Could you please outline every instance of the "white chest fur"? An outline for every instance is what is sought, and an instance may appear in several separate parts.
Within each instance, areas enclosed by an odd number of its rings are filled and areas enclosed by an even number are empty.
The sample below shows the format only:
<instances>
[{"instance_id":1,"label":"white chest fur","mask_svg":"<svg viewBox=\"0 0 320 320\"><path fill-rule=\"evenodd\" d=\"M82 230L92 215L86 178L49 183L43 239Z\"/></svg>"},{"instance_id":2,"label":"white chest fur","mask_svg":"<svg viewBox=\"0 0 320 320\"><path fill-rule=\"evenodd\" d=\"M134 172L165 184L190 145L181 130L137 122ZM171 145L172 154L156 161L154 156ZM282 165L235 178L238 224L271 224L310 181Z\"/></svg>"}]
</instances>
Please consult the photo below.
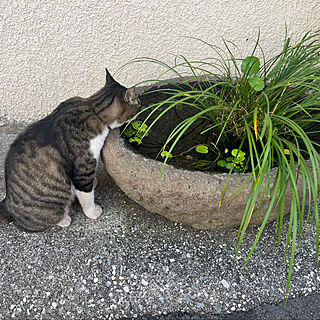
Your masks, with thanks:
<instances>
[{"instance_id":1,"label":"white chest fur","mask_svg":"<svg viewBox=\"0 0 320 320\"><path fill-rule=\"evenodd\" d=\"M120 127L123 123L119 123L118 120L116 120L108 126L110 127L108 128L112 129Z\"/></svg>"},{"instance_id":2,"label":"white chest fur","mask_svg":"<svg viewBox=\"0 0 320 320\"><path fill-rule=\"evenodd\" d=\"M99 159L101 150L104 144L104 142L109 132L109 128L106 128L102 133L90 141L90 150L93 154L94 158L98 161Z\"/></svg>"}]
</instances>

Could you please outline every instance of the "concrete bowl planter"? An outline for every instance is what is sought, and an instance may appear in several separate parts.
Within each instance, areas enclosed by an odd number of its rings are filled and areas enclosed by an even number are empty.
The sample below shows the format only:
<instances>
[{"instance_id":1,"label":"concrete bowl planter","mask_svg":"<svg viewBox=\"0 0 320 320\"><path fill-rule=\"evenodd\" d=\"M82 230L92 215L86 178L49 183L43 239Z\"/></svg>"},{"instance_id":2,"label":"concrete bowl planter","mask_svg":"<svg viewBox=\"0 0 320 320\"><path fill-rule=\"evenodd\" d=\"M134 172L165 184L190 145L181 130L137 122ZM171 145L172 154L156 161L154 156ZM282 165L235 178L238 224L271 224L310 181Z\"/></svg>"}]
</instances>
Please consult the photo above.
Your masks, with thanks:
<instances>
[{"instance_id":1,"label":"concrete bowl planter","mask_svg":"<svg viewBox=\"0 0 320 320\"><path fill-rule=\"evenodd\" d=\"M173 221L189 225L198 229L225 230L240 226L251 190L252 183L248 181L239 193L234 197L240 186L248 179L249 173L235 173L231 174L223 199L221 207L218 206L229 174L225 173L203 172L180 169L170 164L166 164L161 180L160 175L163 163L145 156L133 149L120 135L120 129L110 131L102 152L102 159L109 174L127 196L151 212L159 214ZM261 192L256 202L260 207L259 211L252 214L250 225L261 226L269 206L271 199ZM145 98L144 93L161 87L164 83L150 86L138 87L137 91L144 106L160 101L162 97L156 92L154 97ZM162 126L152 128L158 135L165 138L172 132L167 127L171 119L165 119ZM292 196L289 187L285 194L285 203L284 214L290 213ZM273 167L270 172L269 178L271 187L279 169ZM274 206L269 216L268 222L274 221L277 217L277 207ZM302 198L303 188L300 178L297 185L299 197ZM191 142L195 144L193 136ZM186 149L190 148L184 145ZM165 139L161 146L165 143Z\"/></svg>"},{"instance_id":2,"label":"concrete bowl planter","mask_svg":"<svg viewBox=\"0 0 320 320\"><path fill-rule=\"evenodd\" d=\"M102 153L102 157L108 173L127 196L151 212L159 214L171 220L189 225L198 229L226 230L240 225L242 217L250 190L250 183L247 184L234 200L230 201L240 185L244 182L248 175L235 173L231 175L221 208L219 206L221 196L227 177L227 173L208 173L179 169L171 165L166 165L162 178L159 180L162 163L156 160L148 159L141 155L136 153L127 146L125 142L120 136L120 131L117 129L110 132ZM250 225L261 225L270 200L266 196L262 201L260 210L250 221ZM290 212L291 195L287 191L285 212ZM269 223L277 218L277 211L275 207L269 216ZM277 172L276 168L271 171L270 179L274 178Z\"/></svg>"}]
</instances>

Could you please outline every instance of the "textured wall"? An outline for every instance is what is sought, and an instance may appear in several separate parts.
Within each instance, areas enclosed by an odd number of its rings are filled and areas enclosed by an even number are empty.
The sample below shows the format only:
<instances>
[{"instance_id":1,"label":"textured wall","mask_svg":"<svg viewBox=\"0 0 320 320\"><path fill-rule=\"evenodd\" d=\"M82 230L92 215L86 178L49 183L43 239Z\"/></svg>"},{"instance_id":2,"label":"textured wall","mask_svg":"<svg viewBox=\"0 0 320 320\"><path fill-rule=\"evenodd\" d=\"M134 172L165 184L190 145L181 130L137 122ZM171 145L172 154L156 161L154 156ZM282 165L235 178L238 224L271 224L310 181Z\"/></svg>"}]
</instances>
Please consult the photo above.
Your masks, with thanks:
<instances>
[{"instance_id":1,"label":"textured wall","mask_svg":"<svg viewBox=\"0 0 320 320\"><path fill-rule=\"evenodd\" d=\"M261 29L262 43L268 54L276 53L283 38L285 21L290 34L297 38L306 31L320 29L320 0L267 0L263 1L245 0L174 0L108 0L104 1L90 0L0 0L0 123L13 120L28 122L38 119L54 109L59 102L76 95L86 97L100 88L104 82L104 67L108 67L111 73L132 58L139 56L151 56L173 62L173 54L183 54L189 57L202 57L207 55L206 49L195 42L191 42L182 36L194 36L221 46L221 37L236 42L242 55L249 53L259 28ZM135 65L121 71L116 78L126 86L130 86L157 73L154 68Z\"/></svg>"}]
</instances>

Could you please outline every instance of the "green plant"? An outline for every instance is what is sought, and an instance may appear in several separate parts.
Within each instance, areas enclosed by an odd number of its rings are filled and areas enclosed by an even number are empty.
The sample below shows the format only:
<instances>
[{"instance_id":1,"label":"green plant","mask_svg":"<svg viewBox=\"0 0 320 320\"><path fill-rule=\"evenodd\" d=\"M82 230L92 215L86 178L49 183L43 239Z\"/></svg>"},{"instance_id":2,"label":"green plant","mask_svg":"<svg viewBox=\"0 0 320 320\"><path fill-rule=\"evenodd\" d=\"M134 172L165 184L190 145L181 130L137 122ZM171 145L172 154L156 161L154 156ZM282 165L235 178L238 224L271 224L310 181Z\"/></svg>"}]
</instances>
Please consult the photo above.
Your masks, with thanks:
<instances>
[{"instance_id":1,"label":"green plant","mask_svg":"<svg viewBox=\"0 0 320 320\"><path fill-rule=\"evenodd\" d=\"M246 160L246 153L238 149L233 149L231 152L231 157L230 155L224 159L218 161L217 164L219 167L229 169L227 170L232 170L232 168L234 172L243 172L247 169ZM227 154L229 153L228 149L225 149L225 153Z\"/></svg>"},{"instance_id":2,"label":"green plant","mask_svg":"<svg viewBox=\"0 0 320 320\"><path fill-rule=\"evenodd\" d=\"M142 144L142 139L149 134L150 130L148 130L148 128L147 124L143 123L140 121L135 121L130 123L128 127L127 125L123 133L123 134L130 139L128 139L129 143L137 143L138 145Z\"/></svg>"},{"instance_id":3,"label":"green plant","mask_svg":"<svg viewBox=\"0 0 320 320\"><path fill-rule=\"evenodd\" d=\"M260 45L260 33L249 57L242 59L236 58L230 42L224 41L225 49L221 49L200 39L191 38L211 48L216 57L199 60L189 60L183 56L172 66L158 60L149 58L138 58L132 62L150 62L165 67L164 71L159 78L172 73L183 80L171 81L174 87L168 88L160 88L153 91L166 95L164 99L144 109L150 111L143 123L147 122L151 115L157 114L147 131L167 112L181 105L194 108L196 113L180 122L168 137L165 145L171 147L166 152L162 171L177 143L193 124L205 120L202 134L209 133L208 145L212 145L222 157L215 160L219 166L223 161L230 162L224 159L222 150L234 143L245 153L244 169L251 173L245 183L251 183L251 190L238 234L237 256L248 225L253 215L260 210L258 197L261 192L271 199L263 221L244 266L247 264L260 238L273 207L277 207L278 213L277 225L279 244L283 233L283 227L286 190L290 190L292 197L289 226L286 238L285 257L291 247L287 287L288 294L296 247L306 225L310 220L316 222L316 263L319 257L319 211L317 201L320 172L319 165L320 157L318 151L320 146L315 137L319 134L320 112L319 108L320 94L320 46L319 42L320 32L313 34L307 32L298 43L292 44L286 31L282 52L267 61ZM237 170L235 158L241 155L239 151L232 160L232 165L228 165L228 177ZM277 173L274 183L269 181L270 171L277 166ZM298 192L298 184L302 185L302 198ZM224 187L223 194L228 186L228 181ZM187 74L190 78L182 79ZM243 186L239 186L239 193Z\"/></svg>"}]
</instances>

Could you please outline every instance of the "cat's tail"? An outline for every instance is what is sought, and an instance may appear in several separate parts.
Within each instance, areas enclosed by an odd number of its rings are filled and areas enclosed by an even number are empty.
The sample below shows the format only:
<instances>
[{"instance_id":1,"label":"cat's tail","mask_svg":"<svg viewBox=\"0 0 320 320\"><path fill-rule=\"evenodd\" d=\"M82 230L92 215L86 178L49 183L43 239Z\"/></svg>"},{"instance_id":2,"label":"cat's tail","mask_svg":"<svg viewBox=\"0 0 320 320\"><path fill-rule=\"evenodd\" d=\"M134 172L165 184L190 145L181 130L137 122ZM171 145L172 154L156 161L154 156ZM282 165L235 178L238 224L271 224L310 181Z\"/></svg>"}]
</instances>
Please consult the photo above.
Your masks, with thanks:
<instances>
[{"instance_id":1,"label":"cat's tail","mask_svg":"<svg viewBox=\"0 0 320 320\"><path fill-rule=\"evenodd\" d=\"M11 216L10 218L6 210L4 201L1 201L0 204L0 226L7 224L12 221L12 220Z\"/></svg>"}]
</instances>

